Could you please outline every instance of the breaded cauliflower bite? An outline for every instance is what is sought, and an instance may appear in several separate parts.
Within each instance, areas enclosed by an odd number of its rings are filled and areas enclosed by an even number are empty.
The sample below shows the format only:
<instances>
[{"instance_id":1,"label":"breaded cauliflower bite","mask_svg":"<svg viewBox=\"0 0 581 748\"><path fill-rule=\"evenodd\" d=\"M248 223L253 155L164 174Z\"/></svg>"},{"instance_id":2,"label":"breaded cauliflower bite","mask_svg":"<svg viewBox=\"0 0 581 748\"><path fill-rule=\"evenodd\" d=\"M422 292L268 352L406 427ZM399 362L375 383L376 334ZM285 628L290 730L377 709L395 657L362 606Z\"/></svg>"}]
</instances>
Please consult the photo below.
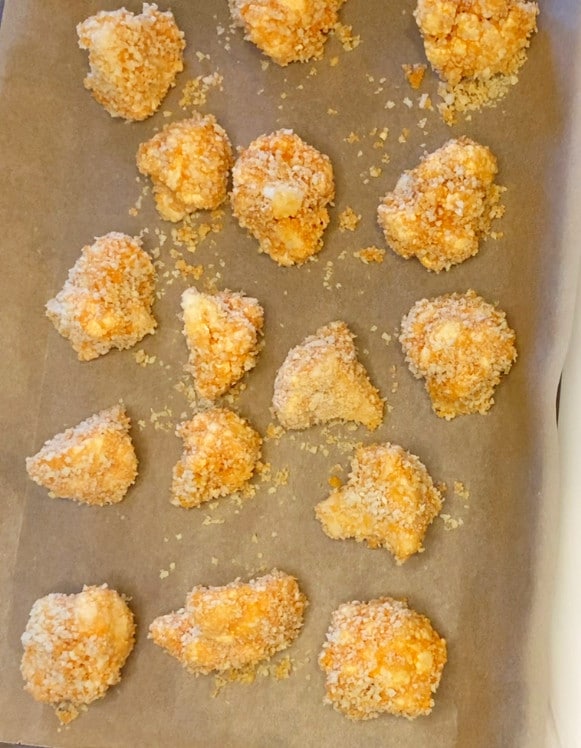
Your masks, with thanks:
<instances>
[{"instance_id":1,"label":"breaded cauliflower bite","mask_svg":"<svg viewBox=\"0 0 581 748\"><path fill-rule=\"evenodd\" d=\"M300 264L322 249L322 236L329 222L327 206L334 198L334 177L330 159L305 142L291 130L280 130L269 135L263 135L250 144L240 155L233 168L233 190L231 196L233 212L242 227L247 229L258 240L260 251L266 253L281 266Z\"/></svg>"},{"instance_id":2,"label":"breaded cauliflower bite","mask_svg":"<svg viewBox=\"0 0 581 748\"><path fill-rule=\"evenodd\" d=\"M399 179L394 190L384 197L378 208L378 219L388 245L399 255L407 259L415 256L429 271L440 272L464 261L478 252L480 240L489 234L492 220L502 215L505 209L499 202L502 188L493 183L498 170L496 158L489 149L467 138L460 138L449 142L425 158L416 168L405 172Z\"/></svg>"},{"instance_id":3,"label":"breaded cauliflower bite","mask_svg":"<svg viewBox=\"0 0 581 748\"><path fill-rule=\"evenodd\" d=\"M464 294L456 293L418 301L402 320L400 340L409 368L416 378L424 378L426 389L431 399L434 412L439 416L448 420L463 414L486 413L494 402L493 393L502 376L508 373L517 357L514 331L508 326L505 313L484 300L470 289Z\"/></svg>"},{"instance_id":4,"label":"breaded cauliflower bite","mask_svg":"<svg viewBox=\"0 0 581 748\"><path fill-rule=\"evenodd\" d=\"M337 23L338 11L345 0L228 0L233 21L244 30L246 39L252 42L263 52L281 66L297 61L302 62L322 56L328 33Z\"/></svg>"},{"instance_id":5,"label":"breaded cauliflower bite","mask_svg":"<svg viewBox=\"0 0 581 748\"><path fill-rule=\"evenodd\" d=\"M115 405L88 418L76 426L57 435L45 443L37 454L26 459L26 467L29 477L39 485L47 488L53 497L72 499L90 505L101 506L120 502L136 479L138 463L129 432L130 420L123 405Z\"/></svg>"},{"instance_id":6,"label":"breaded cauliflower bite","mask_svg":"<svg viewBox=\"0 0 581 748\"><path fill-rule=\"evenodd\" d=\"M371 383L365 369L358 359L353 334L344 322L336 321L322 327L289 352L277 374L274 385L273 406L280 423L287 429L301 429L338 419L359 423L374 431L383 420L383 402L378 391Z\"/></svg>"},{"instance_id":7,"label":"breaded cauliflower bite","mask_svg":"<svg viewBox=\"0 0 581 748\"><path fill-rule=\"evenodd\" d=\"M21 663L21 673L26 682L25 689L35 700L52 705L61 723L66 724L77 717L81 708L104 696L109 688L120 681L122 668L134 645L135 626L132 612L121 594L105 586L85 586L82 592L70 595L54 593L37 600L32 607L27 625L21 639L24 650Z\"/></svg>"},{"instance_id":8,"label":"breaded cauliflower bite","mask_svg":"<svg viewBox=\"0 0 581 748\"><path fill-rule=\"evenodd\" d=\"M162 219L174 222L179 221L195 211L215 209L226 199L229 171L233 162L232 148L227 134L212 115L196 114L189 119L168 124L148 141L140 144L137 155L137 165L140 172L151 178L157 209Z\"/></svg>"},{"instance_id":9,"label":"breaded cauliflower bite","mask_svg":"<svg viewBox=\"0 0 581 748\"><path fill-rule=\"evenodd\" d=\"M60 292L46 304L46 314L60 334L69 341L81 361L88 361L106 353L114 348L122 350L132 347L146 335L154 332L157 324L151 311L155 298L155 272L151 258L141 247L141 240L116 232L112 232L95 240L94 244L83 247L80 257L68 274L68 278Z\"/></svg>"},{"instance_id":10,"label":"breaded cauliflower bite","mask_svg":"<svg viewBox=\"0 0 581 748\"><path fill-rule=\"evenodd\" d=\"M156 618L150 626L149 638L178 660L194 675L208 674L214 671L236 670L254 665L289 647L300 633L307 601L295 578L277 570L246 583L237 580L223 587L196 586L188 595L184 609Z\"/></svg>"},{"instance_id":11,"label":"breaded cauliflower bite","mask_svg":"<svg viewBox=\"0 0 581 748\"><path fill-rule=\"evenodd\" d=\"M196 391L203 398L214 400L225 393L255 366L260 347L260 342L264 321L264 312L258 301L241 293L226 290L215 294L207 294L190 287L182 295L181 305L183 310L184 332L189 350L189 367L193 375Z\"/></svg>"},{"instance_id":12,"label":"breaded cauliflower bite","mask_svg":"<svg viewBox=\"0 0 581 748\"><path fill-rule=\"evenodd\" d=\"M147 118L157 110L168 91L174 85L177 73L183 70L184 35L177 26L171 11L159 12L157 5L144 3L142 13L137 15L123 8L112 12L102 11L88 18L77 26L79 47L89 51L90 71L84 81L84 85L111 116L137 121Z\"/></svg>"},{"instance_id":13,"label":"breaded cauliflower bite","mask_svg":"<svg viewBox=\"0 0 581 748\"><path fill-rule=\"evenodd\" d=\"M441 510L442 498L422 462L400 446L387 443L359 448L352 462L351 471L347 483L332 492L328 498L316 506L316 514L326 534L333 539L353 538L360 542L365 541L370 548L386 547L394 556L399 565L412 555L423 550L422 542L428 527Z\"/></svg>"},{"instance_id":14,"label":"breaded cauliflower bite","mask_svg":"<svg viewBox=\"0 0 581 748\"><path fill-rule=\"evenodd\" d=\"M365 602L355 601L341 605L335 612L319 657L319 665L326 675L326 702L352 720L368 720L385 713L402 716L411 719L430 713L434 705L433 695L437 690L447 658L446 643L433 628L428 618L409 608L406 601L385 597Z\"/></svg>"},{"instance_id":15,"label":"breaded cauliflower bite","mask_svg":"<svg viewBox=\"0 0 581 748\"><path fill-rule=\"evenodd\" d=\"M444 90L445 103L460 110L476 108L491 102L505 94L509 86L516 82L516 74L526 60L526 51L530 44L530 38L536 30L536 20L539 10L538 3L526 0L419 0L414 15L424 40L426 55L433 68L447 85Z\"/></svg>"},{"instance_id":16,"label":"breaded cauliflower bite","mask_svg":"<svg viewBox=\"0 0 581 748\"><path fill-rule=\"evenodd\" d=\"M259 434L242 418L230 410L223 408L215 408L196 414L192 419L179 425L175 433L184 440L184 453L173 469L172 503L186 508L198 506L204 502L231 494L242 489L252 477L260 457L262 440Z\"/></svg>"}]
</instances>

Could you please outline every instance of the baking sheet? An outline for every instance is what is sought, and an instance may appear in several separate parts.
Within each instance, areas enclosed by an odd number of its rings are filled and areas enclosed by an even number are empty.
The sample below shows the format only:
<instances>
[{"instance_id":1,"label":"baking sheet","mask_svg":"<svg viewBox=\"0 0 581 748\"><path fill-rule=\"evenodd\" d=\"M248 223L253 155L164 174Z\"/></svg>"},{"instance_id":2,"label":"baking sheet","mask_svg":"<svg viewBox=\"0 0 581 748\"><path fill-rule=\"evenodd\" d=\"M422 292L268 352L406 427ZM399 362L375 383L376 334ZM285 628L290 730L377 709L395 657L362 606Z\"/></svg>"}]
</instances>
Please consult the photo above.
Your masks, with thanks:
<instances>
[{"instance_id":1,"label":"baking sheet","mask_svg":"<svg viewBox=\"0 0 581 748\"><path fill-rule=\"evenodd\" d=\"M262 69L260 53L230 30L226 2L171 3L187 41L186 69L154 118L130 125L109 118L81 86L88 62L76 45L75 23L117 3L8 0L0 33L0 158L4 178L1 192L3 333L2 412L5 434L0 466L3 502L0 626L5 633L1 643L0 740L50 746L352 746L541 746L546 712L546 628L551 586L557 487L554 399L572 314L577 258L570 227L579 190L573 166L578 146L573 115L580 16L576 0L544 2L539 29L519 84L502 104L450 129L434 113L417 108L419 93L430 92L435 102L436 79L429 73L420 92L410 90L399 65L424 61L422 47L411 13L414 3L349 0L341 15L362 41L349 53L334 39L319 63ZM310 431L265 443L265 456L274 474L289 468L289 482L258 482L256 496L240 505L229 500L188 512L168 504L171 469L181 451L172 426L191 406L177 389L187 355L178 320L179 294L189 283L173 275L172 238L160 249L159 331L133 349L81 364L43 315L43 305L60 287L83 245L112 229L134 234L148 228L143 245L152 252L161 244L155 228L169 234L146 195L136 217L128 212L142 193L134 162L137 146L165 123L187 115L178 104L187 79L218 70L224 77L223 91L212 90L202 110L214 113L237 146L278 127L290 127L333 158L338 198L319 260L301 268L278 269L237 226L226 208L221 232L209 236L193 254L177 246L186 261L206 267L202 281L255 294L266 308L266 347L234 406L266 432L274 373L290 348L327 321L343 318L357 334L360 356L391 408L382 427L374 435L344 426ZM386 595L406 596L414 608L428 615L449 643L449 658L431 717L410 721L387 717L356 725L322 704L323 680L315 661L333 610L343 601ZM229 684L215 699L213 678L194 678L145 638L152 618L182 605L193 584L222 584L275 566L297 576L310 600L304 631L290 651L295 669L288 681L261 677L252 685ZM351 255L357 248L383 244L374 216L378 200L423 153L462 133L490 146L498 156L507 212L498 225L504 238L486 243L477 257L439 277L388 252L384 264L366 266ZM131 596L139 627L137 645L123 672L123 682L68 728L59 730L52 710L37 704L21 690L19 639L34 599L53 591L69 592L103 582ZM433 416L421 383L410 376L397 343L385 341L417 298L470 288L501 304L518 334L519 362L499 389L490 415L466 417L447 423ZM331 466L350 464L349 442L398 442L422 458L436 481L463 482L471 493L468 501L450 493L444 512L464 523L453 531L440 519L428 531L425 552L398 568L388 553L324 537L312 509L327 493ZM123 397L128 408L140 464L139 480L122 504L100 510L51 499L26 478L23 460L54 434ZM348 205L363 216L356 233L338 231L338 215ZM140 348L157 357L154 364L141 368L131 354ZM374 148L374 129L390 128L385 150ZM403 127L410 129L405 144L398 141ZM360 142L345 142L352 131Z\"/></svg>"}]
</instances>

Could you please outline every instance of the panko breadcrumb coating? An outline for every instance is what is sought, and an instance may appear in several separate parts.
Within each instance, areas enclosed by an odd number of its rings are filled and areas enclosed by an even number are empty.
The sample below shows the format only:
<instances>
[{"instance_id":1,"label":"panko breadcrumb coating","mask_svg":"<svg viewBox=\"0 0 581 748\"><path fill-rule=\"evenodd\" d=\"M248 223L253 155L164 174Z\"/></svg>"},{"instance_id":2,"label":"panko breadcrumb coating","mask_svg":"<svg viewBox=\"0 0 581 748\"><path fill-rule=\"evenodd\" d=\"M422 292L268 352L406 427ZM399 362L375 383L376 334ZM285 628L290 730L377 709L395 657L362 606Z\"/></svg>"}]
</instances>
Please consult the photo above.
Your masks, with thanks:
<instances>
[{"instance_id":1,"label":"panko breadcrumb coating","mask_svg":"<svg viewBox=\"0 0 581 748\"><path fill-rule=\"evenodd\" d=\"M203 503L241 490L251 478L260 458L262 438L243 418L226 408L214 408L197 414L190 420L179 425L175 433L184 440L184 453L173 469L172 504L188 508L198 506Z\"/></svg>"},{"instance_id":2,"label":"panko breadcrumb coating","mask_svg":"<svg viewBox=\"0 0 581 748\"><path fill-rule=\"evenodd\" d=\"M198 210L209 210L217 208L226 198L229 172L233 162L232 148L227 134L212 115L196 114L189 119L168 124L148 141L140 144L137 155L137 165L140 172L152 179L157 210L164 220L175 222Z\"/></svg>"},{"instance_id":3,"label":"panko breadcrumb coating","mask_svg":"<svg viewBox=\"0 0 581 748\"><path fill-rule=\"evenodd\" d=\"M295 578L275 569L266 575L246 583L238 580L221 587L196 586L188 595L185 608L157 618L151 623L149 638L176 658L194 675L207 674L213 671L227 671L254 665L289 647L300 633L307 601Z\"/></svg>"},{"instance_id":4,"label":"panko breadcrumb coating","mask_svg":"<svg viewBox=\"0 0 581 748\"><path fill-rule=\"evenodd\" d=\"M29 477L39 485L47 488L53 497L71 499L92 505L100 506L121 502L137 475L137 460L129 432L131 422L123 405L115 405L88 418L76 426L58 434L44 444L37 454L26 459L26 467Z\"/></svg>"},{"instance_id":5,"label":"panko breadcrumb coating","mask_svg":"<svg viewBox=\"0 0 581 748\"><path fill-rule=\"evenodd\" d=\"M282 67L296 60L302 62L322 56L328 32L337 24L338 12L345 0L229 0L230 11L235 24L244 29L246 39L254 43L257 47Z\"/></svg>"},{"instance_id":6,"label":"panko breadcrumb coating","mask_svg":"<svg viewBox=\"0 0 581 748\"><path fill-rule=\"evenodd\" d=\"M137 121L147 118L157 110L168 91L174 85L177 73L183 71L183 50L185 46L184 36L177 26L171 11L159 12L156 5L144 3L141 14L136 15L124 8L112 12L102 11L80 23L77 27L80 48L89 51L90 71L84 81L84 85L112 116Z\"/></svg>"},{"instance_id":7,"label":"panko breadcrumb coating","mask_svg":"<svg viewBox=\"0 0 581 748\"><path fill-rule=\"evenodd\" d=\"M477 108L505 94L509 86L516 82L516 74L526 60L526 50L529 46L531 36L536 29L536 17L540 10L536 2L525 0L419 0L414 15L424 40L426 55L433 68L446 83L444 103L459 110Z\"/></svg>"},{"instance_id":8,"label":"panko breadcrumb coating","mask_svg":"<svg viewBox=\"0 0 581 748\"><path fill-rule=\"evenodd\" d=\"M316 514L328 536L334 539L355 538L358 542L365 541L370 548L386 547L393 555L399 565L412 555L423 550L422 542L428 527L441 510L442 498L422 462L400 446L387 443L367 446L358 449L352 463L350 475L346 484L334 490L327 499L317 505Z\"/></svg>"},{"instance_id":9,"label":"panko breadcrumb coating","mask_svg":"<svg viewBox=\"0 0 581 748\"><path fill-rule=\"evenodd\" d=\"M279 421L287 429L302 429L337 419L359 423L374 431L383 419L383 402L378 391L371 383L364 367L358 360L353 335L344 322L336 321L322 327L289 352L277 374L274 385L273 405Z\"/></svg>"},{"instance_id":10,"label":"panko breadcrumb coating","mask_svg":"<svg viewBox=\"0 0 581 748\"><path fill-rule=\"evenodd\" d=\"M24 651L21 663L21 673L26 682L25 689L35 700L52 705L61 723L66 724L78 716L80 708L104 696L109 687L120 682L122 668L134 645L135 626L132 611L119 593L105 586L85 586L82 592L70 595L54 593L39 599L33 605L25 631L21 638Z\"/></svg>"},{"instance_id":11,"label":"panko breadcrumb coating","mask_svg":"<svg viewBox=\"0 0 581 748\"><path fill-rule=\"evenodd\" d=\"M302 263L322 249L322 235L329 222L327 206L334 198L334 177L330 159L305 142L291 130L280 130L269 135L263 135L250 144L240 155L233 168L233 190L231 195L233 212L242 227L247 229L258 240L260 251L269 254L279 265L286 266Z\"/></svg>"},{"instance_id":12,"label":"panko breadcrumb coating","mask_svg":"<svg viewBox=\"0 0 581 748\"><path fill-rule=\"evenodd\" d=\"M155 297L155 272L151 258L141 247L141 240L116 232L112 232L95 240L94 244L83 247L80 257L69 272L68 278L60 292L46 304L46 314L60 334L70 341L80 361L88 361L106 353L113 348L127 349L139 342L145 335L153 333L157 324L151 312Z\"/></svg>"},{"instance_id":13,"label":"panko breadcrumb coating","mask_svg":"<svg viewBox=\"0 0 581 748\"><path fill-rule=\"evenodd\" d=\"M494 390L503 375L508 373L517 357L514 331L508 326L505 313L488 303L470 289L464 294L456 293L418 301L402 320L400 340L409 368L416 378L425 378L425 386L437 415L448 420L462 414L485 413L492 407Z\"/></svg>"},{"instance_id":14,"label":"panko breadcrumb coating","mask_svg":"<svg viewBox=\"0 0 581 748\"><path fill-rule=\"evenodd\" d=\"M195 388L200 396L209 400L214 400L226 392L250 370L255 366L260 346L259 340L264 325L264 312L258 301L241 293L225 290L214 295L199 292L194 288L188 288L182 295L181 305L183 310L184 332L189 350L189 367L194 377Z\"/></svg>"},{"instance_id":15,"label":"panko breadcrumb coating","mask_svg":"<svg viewBox=\"0 0 581 748\"><path fill-rule=\"evenodd\" d=\"M447 658L446 642L433 628L428 618L409 608L407 602L386 597L364 602L355 601L341 605L335 612L319 657L319 665L326 675L326 702L352 720L367 720L385 713L413 718L430 713L434 705L433 695L437 690Z\"/></svg>"},{"instance_id":16,"label":"panko breadcrumb coating","mask_svg":"<svg viewBox=\"0 0 581 748\"><path fill-rule=\"evenodd\" d=\"M439 272L464 261L478 252L480 240L489 233L492 219L501 216L505 208L498 203L503 189L493 183L498 170L496 158L488 148L465 137L451 141L426 157L418 166L400 177L393 192L388 192L378 207L378 219L388 245L398 254L407 259L415 255L427 270Z\"/></svg>"}]
</instances>

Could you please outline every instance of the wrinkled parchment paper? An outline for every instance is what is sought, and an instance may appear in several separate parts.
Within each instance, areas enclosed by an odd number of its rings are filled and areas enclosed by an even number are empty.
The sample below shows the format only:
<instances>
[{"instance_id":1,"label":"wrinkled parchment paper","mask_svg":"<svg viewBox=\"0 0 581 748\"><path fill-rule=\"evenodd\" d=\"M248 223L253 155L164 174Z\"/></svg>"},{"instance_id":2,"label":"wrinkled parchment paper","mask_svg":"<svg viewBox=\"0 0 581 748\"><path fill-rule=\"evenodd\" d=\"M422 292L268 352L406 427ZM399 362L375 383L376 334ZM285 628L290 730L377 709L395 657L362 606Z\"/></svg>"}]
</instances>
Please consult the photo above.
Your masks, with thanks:
<instances>
[{"instance_id":1,"label":"wrinkled parchment paper","mask_svg":"<svg viewBox=\"0 0 581 748\"><path fill-rule=\"evenodd\" d=\"M82 87L88 61L76 44L75 24L95 11L118 7L113 1L8 0L0 32L0 223L2 227L2 416L3 420L0 597L0 738L6 742L95 748L229 746L518 747L542 746L546 708L546 626L550 605L557 494L554 400L572 313L577 264L580 130L576 130L577 60L581 18L577 0L544 1L537 35L519 83L501 104L449 129L435 112L417 106L422 92L436 100L436 79L429 71L420 91L413 91L403 77L401 64L425 61L411 1L349 0L341 14L362 42L350 52L332 38L321 61L280 69L230 29L226 1L175 2L171 6L187 38L186 69L157 114L142 124L112 120ZM266 347L233 406L265 433L275 372L289 349L322 324L343 318L357 334L360 356L390 407L382 427L374 434L340 425L266 441L265 460L272 465L270 481L258 481L255 498L187 511L169 505L170 472L182 448L172 429L192 409L182 390L187 354L178 319L179 295L189 283L174 270L177 260L205 267L197 286L239 289L259 298L266 310ZM136 180L135 149L165 123L188 115L179 103L186 80L219 71L224 87L211 89L201 110L214 113L237 147L279 127L290 127L333 159L338 193L322 254L303 268L279 269L235 223L226 205L219 233L210 233L193 254L172 240L171 227L158 219L149 193L130 216L146 182ZM343 602L382 595L405 596L448 639L449 657L432 715L412 722L387 716L365 723L351 723L323 703L323 677L315 662L333 609ZM194 584L221 584L275 567L297 575L310 600L304 631L289 651L294 669L288 680L259 676L253 685L229 684L216 697L213 677L194 678L146 638L153 617L181 606ZM490 146L498 157L507 211L495 227L503 236L485 243L477 257L439 277L388 252L382 265L364 265L352 252L371 245L385 246L374 218L378 200L423 153L462 133ZM120 683L69 727L61 730L51 709L34 702L21 688L19 639L34 599L54 591L71 592L103 581L131 597L139 636ZM422 385L409 374L394 335L400 320L418 298L471 288L505 308L518 337L519 361L499 389L491 414L443 422L432 413ZM397 442L422 458L435 479L450 486L444 514L428 531L425 552L397 568L388 552L326 538L314 517L313 506L328 494L328 476L336 464L348 470L352 443ZM158 332L132 349L81 364L43 315L44 303L57 292L84 244L111 230L144 234L144 247L159 256ZM24 460L54 434L121 399L128 405L140 467L138 482L119 506L97 509L51 499L25 476ZM348 205L362 217L356 232L340 232L338 216ZM141 367L133 355L141 349L156 361ZM453 494L454 480L468 488L469 498ZM385 127L390 130L383 147L373 147Z\"/></svg>"}]
</instances>

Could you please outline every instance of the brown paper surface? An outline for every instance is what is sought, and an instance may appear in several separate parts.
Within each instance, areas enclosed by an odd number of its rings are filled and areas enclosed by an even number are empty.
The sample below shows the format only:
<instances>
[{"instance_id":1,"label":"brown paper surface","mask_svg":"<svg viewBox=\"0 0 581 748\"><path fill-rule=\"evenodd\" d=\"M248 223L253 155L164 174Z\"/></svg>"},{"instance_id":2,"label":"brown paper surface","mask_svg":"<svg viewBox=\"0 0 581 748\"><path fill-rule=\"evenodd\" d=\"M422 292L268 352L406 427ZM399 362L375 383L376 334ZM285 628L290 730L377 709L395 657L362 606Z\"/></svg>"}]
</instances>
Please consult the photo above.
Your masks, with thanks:
<instances>
[{"instance_id":1,"label":"brown paper surface","mask_svg":"<svg viewBox=\"0 0 581 748\"><path fill-rule=\"evenodd\" d=\"M400 64L425 61L411 1L349 0L341 14L362 43L349 53L332 38L320 62L262 69L262 55L237 32L230 32L226 2L172 2L173 11L187 38L186 69L157 114L142 124L112 120L82 87L88 61L76 44L75 24L95 11L118 7L112 1L8 0L0 32L0 221L2 228L3 357L1 399L4 434L0 471L2 488L0 642L0 740L38 745L113 748L135 746L368 746L449 748L542 746L546 711L546 624L549 610L557 498L554 398L569 329L575 288L579 145L576 135L576 60L581 18L577 0L546 1L521 81L500 105L448 129L435 113L417 108L421 92L435 94L436 78L429 71L418 93L405 82ZM182 448L172 429L191 406L176 388L187 354L178 318L179 295L189 283L174 275L174 246L189 263L206 267L199 288L208 281L257 296L266 310L265 348L234 406L263 432L272 419L269 409L275 372L289 349L322 324L343 318L357 334L360 356L390 407L382 427L374 434L340 425L298 433L264 444L273 475L288 468L288 484L257 481L257 495L239 505L230 499L189 512L168 504L171 470ZM302 268L279 269L237 225L226 205L222 231L206 238L193 255L172 243L169 225L160 221L147 194L136 217L129 214L145 183L136 181L135 149L165 123L188 115L178 104L186 80L218 70L224 77L223 91L211 90L202 111L214 113L237 147L279 127L290 127L333 159L338 195L322 253ZM324 688L316 660L332 612L341 602L384 595L405 596L448 640L449 657L432 715L412 722L390 716L354 724L322 703ZM295 667L288 681L259 677L253 685L230 684L213 699L214 678L191 676L146 638L153 617L180 607L194 584L221 584L275 567L296 575L310 601L303 633L289 651ZM438 277L388 251L383 265L363 265L352 252L370 245L385 246L374 216L378 200L423 153L462 133L490 146L499 159L507 215L494 227L505 236L485 243L477 257ZM22 689L19 640L33 601L51 591L72 592L103 581L131 597L138 624L138 640L119 684L68 728L60 730L52 710L33 701ZM499 389L491 414L442 421L432 413L422 383L411 377L394 334L401 318L418 298L471 288L504 308L518 336L519 361ZM425 552L397 568L388 552L326 538L314 517L313 506L328 494L328 474L338 462L347 471L351 454L347 442L395 441L421 457L436 481L462 481L471 492L468 502L450 492L443 512L464 523L453 531L439 518L428 531ZM43 304L59 290L83 245L111 230L136 234L145 229L144 245L150 252L160 245L157 228L169 236L160 250L158 332L132 349L82 364L44 316ZM140 463L139 480L121 504L100 510L50 498L25 476L24 462L47 438L121 399L127 404ZM363 217L355 233L338 231L338 215L349 205ZM157 357L154 364L141 368L132 355L139 349ZM374 129L390 128L384 148L374 148ZM405 144L398 141L403 128L410 130ZM352 131L360 142L345 142Z\"/></svg>"}]
</instances>

